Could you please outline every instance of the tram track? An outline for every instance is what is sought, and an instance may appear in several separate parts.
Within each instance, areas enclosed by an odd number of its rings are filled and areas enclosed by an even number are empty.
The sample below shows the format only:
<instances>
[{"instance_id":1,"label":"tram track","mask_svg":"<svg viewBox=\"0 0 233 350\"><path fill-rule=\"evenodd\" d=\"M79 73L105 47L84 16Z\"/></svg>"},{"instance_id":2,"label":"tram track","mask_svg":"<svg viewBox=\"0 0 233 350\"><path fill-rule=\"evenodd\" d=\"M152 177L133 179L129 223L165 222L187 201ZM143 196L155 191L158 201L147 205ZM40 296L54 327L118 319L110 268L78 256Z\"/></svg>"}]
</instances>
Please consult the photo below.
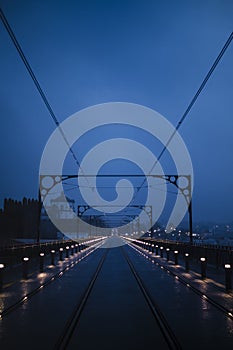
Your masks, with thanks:
<instances>
[{"instance_id":1,"label":"tram track","mask_svg":"<svg viewBox=\"0 0 233 350\"><path fill-rule=\"evenodd\" d=\"M160 266L152 271L149 267L147 272L148 265L143 263L144 256L148 262L154 258L130 244L110 250L111 245L107 241L90 262L87 275L84 265L80 277L74 284L71 280L77 277L76 273L68 275L68 279L64 279L65 287L57 296L57 300L53 299L46 312L46 320L40 330L50 329L48 349L60 350L85 349L99 348L116 350L122 349L144 348L156 345L160 349L180 350L187 347L187 337L181 331L182 321L176 318L161 294L157 292L161 273L155 275L155 284L153 278L155 270L159 272ZM32 303L27 306L29 314L25 314L30 323L30 312L35 307L40 315L40 306L52 297L56 290L48 288L44 293L44 298L40 300L38 309L37 298L32 298ZM191 285L186 290L176 282L174 288L179 288L179 294L182 298L194 301L199 306L199 299L194 297ZM63 308L59 314L59 318L53 313L54 307L63 302ZM189 319L189 313L182 305L182 310L185 321ZM63 290L68 291L72 288L72 293L68 293L67 305L64 297ZM192 327L199 326L200 317L196 317ZM172 274L168 271L171 276L167 281L171 288L174 284L172 280ZM196 347L198 343L194 336L192 340ZM211 314L218 313L211 306ZM178 283L183 281L176 278ZM219 319L223 318L219 312ZM50 328L50 324L57 325ZM140 259L139 253L143 255ZM70 265L74 264L73 260Z\"/></svg>"},{"instance_id":2,"label":"tram track","mask_svg":"<svg viewBox=\"0 0 233 350\"><path fill-rule=\"evenodd\" d=\"M150 261L174 277L178 281L192 291L202 299L206 300L208 302L218 310L225 314L225 316L232 320L233 320L233 311L228 309L206 293L204 293L199 289L192 284L192 282L191 282L177 272L174 272L174 271L163 264L157 261L155 261L155 258L150 256L151 255L147 254L132 243L129 243L127 240L127 245L136 251L140 254L147 258L146 259Z\"/></svg>"},{"instance_id":3,"label":"tram track","mask_svg":"<svg viewBox=\"0 0 233 350\"><path fill-rule=\"evenodd\" d=\"M95 271L82 297L80 301L74 310L67 322L64 328L62 333L60 335L56 344L55 345L54 350L65 350L67 347L73 335L75 329L78 323L87 301L96 281L104 263L107 256L109 250L107 248L104 254L99 262Z\"/></svg>"},{"instance_id":4,"label":"tram track","mask_svg":"<svg viewBox=\"0 0 233 350\"><path fill-rule=\"evenodd\" d=\"M169 324L168 323L165 317L159 308L151 297L142 280L136 270L134 266L129 257L124 249L125 248L121 248L123 255L124 256L131 271L134 276L137 283L142 292L143 295L151 311L159 327L170 350L181 350L182 348L180 343Z\"/></svg>"},{"instance_id":5,"label":"tram track","mask_svg":"<svg viewBox=\"0 0 233 350\"><path fill-rule=\"evenodd\" d=\"M143 299L140 299L148 306L150 310L155 321L155 331L158 327L158 330L161 334L165 342L167 349L174 350L183 350L176 336L159 308L155 303L146 289L144 284L130 259L125 250L121 246L120 250L123 257L128 267L128 271L133 275L133 279L141 292L140 293ZM98 264L96 269L90 281L79 302L74 309L66 323L62 332L59 336L54 348L54 350L62 350L69 349L72 342L72 338L74 334L79 337L78 332L79 322L82 322L82 314L89 299L91 295L95 293L95 284L101 272L106 261L106 259L110 249L107 248Z\"/></svg>"},{"instance_id":6,"label":"tram track","mask_svg":"<svg viewBox=\"0 0 233 350\"><path fill-rule=\"evenodd\" d=\"M92 253L100 246L104 243L98 243L91 247L91 249L87 249L86 253L85 251L77 254L81 254L73 258L73 260L67 265L59 271L51 276L38 286L34 288L29 292L24 295L16 301L7 307L3 309L0 313L0 320L6 317L6 316L14 311L24 304L26 301L31 300L31 298L37 294L54 281L63 276L63 274L72 268Z\"/></svg>"}]
</instances>

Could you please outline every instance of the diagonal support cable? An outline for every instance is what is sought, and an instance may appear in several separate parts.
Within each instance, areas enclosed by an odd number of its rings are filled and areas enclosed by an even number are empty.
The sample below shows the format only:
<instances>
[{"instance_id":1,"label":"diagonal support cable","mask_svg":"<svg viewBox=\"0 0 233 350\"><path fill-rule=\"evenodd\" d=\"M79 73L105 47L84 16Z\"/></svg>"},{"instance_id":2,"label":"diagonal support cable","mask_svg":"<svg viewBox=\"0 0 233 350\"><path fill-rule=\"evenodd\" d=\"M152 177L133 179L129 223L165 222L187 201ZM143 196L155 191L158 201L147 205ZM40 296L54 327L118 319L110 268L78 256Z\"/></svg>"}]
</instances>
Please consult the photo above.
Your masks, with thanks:
<instances>
[{"instance_id":1,"label":"diagonal support cable","mask_svg":"<svg viewBox=\"0 0 233 350\"><path fill-rule=\"evenodd\" d=\"M48 100L45 94L42 89L40 84L35 75L22 49L18 41L15 36L13 31L10 26L1 8L0 9L0 17L9 35L25 66L35 85L43 101L49 112L49 113L60 132L65 142L69 149L70 153L71 153L73 158L83 174L84 174L79 162L61 126ZM88 182L87 178L86 181Z\"/></svg>"},{"instance_id":2,"label":"diagonal support cable","mask_svg":"<svg viewBox=\"0 0 233 350\"><path fill-rule=\"evenodd\" d=\"M216 68L221 59L225 53L231 42L233 38L233 32L231 32L231 33L224 45L219 54L212 65L210 69L203 80L199 88L192 99L176 126L176 127L166 143L163 148L154 164L149 172L150 175L151 173L163 155L167 148L170 143L187 116L190 111L195 103L198 97L199 96L206 85L212 74ZM134 200L137 194L145 183L147 179L144 179L142 183L138 188L133 199L131 200Z\"/></svg>"}]
</instances>

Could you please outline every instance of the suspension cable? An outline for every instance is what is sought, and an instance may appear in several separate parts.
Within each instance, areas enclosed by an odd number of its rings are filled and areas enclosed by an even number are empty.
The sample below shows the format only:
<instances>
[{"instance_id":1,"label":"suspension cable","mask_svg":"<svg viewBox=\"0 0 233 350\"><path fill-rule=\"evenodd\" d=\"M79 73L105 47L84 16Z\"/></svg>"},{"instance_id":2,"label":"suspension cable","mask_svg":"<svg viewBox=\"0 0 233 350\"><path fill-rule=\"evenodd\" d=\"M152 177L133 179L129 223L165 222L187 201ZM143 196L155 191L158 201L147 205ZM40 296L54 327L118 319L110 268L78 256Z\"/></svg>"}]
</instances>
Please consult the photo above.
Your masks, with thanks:
<instances>
[{"instance_id":1,"label":"suspension cable","mask_svg":"<svg viewBox=\"0 0 233 350\"><path fill-rule=\"evenodd\" d=\"M188 114L195 103L198 97L201 93L211 76L230 44L233 38L233 32L231 32L231 33L224 45L219 54L212 65L210 69L203 80L199 88L192 99L182 116L180 120L178 122L175 129L174 130L168 140L166 144L163 148L156 160L149 173L150 174L161 158L166 150L168 146L177 132L178 130L181 126ZM136 192L132 200L134 200L137 194L146 182L146 179L144 179L141 185L138 187Z\"/></svg>"},{"instance_id":2,"label":"suspension cable","mask_svg":"<svg viewBox=\"0 0 233 350\"><path fill-rule=\"evenodd\" d=\"M0 17L9 35L25 66L35 85L43 101L49 112L49 113L53 120L56 126L59 130L65 142L68 147L71 154L72 154L73 158L83 174L83 172L79 162L61 126L48 100L45 94L42 89L40 84L35 75L19 43L3 12L1 8L0 9Z\"/></svg>"}]
</instances>

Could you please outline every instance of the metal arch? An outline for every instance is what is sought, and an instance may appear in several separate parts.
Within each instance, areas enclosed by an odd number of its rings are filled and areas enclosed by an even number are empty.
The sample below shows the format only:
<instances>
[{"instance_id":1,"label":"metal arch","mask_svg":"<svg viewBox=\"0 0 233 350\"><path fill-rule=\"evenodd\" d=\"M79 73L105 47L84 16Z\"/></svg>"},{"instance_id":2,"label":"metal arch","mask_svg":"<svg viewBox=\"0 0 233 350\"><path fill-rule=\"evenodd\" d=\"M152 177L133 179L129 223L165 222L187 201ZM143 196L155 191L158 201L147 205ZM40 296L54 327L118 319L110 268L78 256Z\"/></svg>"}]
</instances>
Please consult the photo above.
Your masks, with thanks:
<instances>
[{"instance_id":1,"label":"metal arch","mask_svg":"<svg viewBox=\"0 0 233 350\"><path fill-rule=\"evenodd\" d=\"M186 201L188 205L191 199L191 175L162 175L161 178L163 178L167 181L172 184L180 190ZM183 178L187 179L187 185L183 187L179 186L178 181L179 178Z\"/></svg>"},{"instance_id":2,"label":"metal arch","mask_svg":"<svg viewBox=\"0 0 233 350\"><path fill-rule=\"evenodd\" d=\"M41 203L47 195L52 188L56 185L66 180L74 178L83 177L144 177L153 177L163 179L176 187L181 192L185 199L188 207L189 217L189 221L190 243L194 242L193 241L192 216L192 205L191 194L192 190L191 181L191 175L181 174L183 175L173 174L159 175L155 175L147 174L149 175L123 174L115 174L103 175L99 174L93 175L84 175L71 174L67 175L40 175L39 184L40 184L39 193L39 203ZM149 217L152 227L152 209L151 207L149 213L145 210L145 206L141 205L133 205L129 207L136 207L142 210L144 210ZM52 178L52 186L48 187L43 186L43 181L45 177ZM40 237L40 216L42 205L39 205L38 224L38 236L37 240L39 243ZM179 186L178 179L181 178L187 178L187 186L183 187ZM84 212L92 207L85 205L79 206L84 208ZM80 217L80 213L78 210L78 214Z\"/></svg>"},{"instance_id":3,"label":"metal arch","mask_svg":"<svg viewBox=\"0 0 233 350\"><path fill-rule=\"evenodd\" d=\"M151 228L152 226L152 206L150 205L130 205L126 207L129 208L136 208L142 210L147 214L150 221ZM78 205L77 212L78 210L78 216L81 217L86 211L90 209L94 209L100 207L100 208L104 206L98 205L94 206L84 205ZM136 215L130 215L124 214L124 216L129 216L134 217L132 216L136 217ZM84 210L82 211L80 211L80 208L84 208ZM115 206L113 207L117 207L119 206ZM148 211L145 209L149 209Z\"/></svg>"},{"instance_id":4,"label":"metal arch","mask_svg":"<svg viewBox=\"0 0 233 350\"><path fill-rule=\"evenodd\" d=\"M127 217L127 221L131 222L132 218L133 220L137 219L136 220L138 219L138 215L126 214L125 215L113 214L111 216L115 217L113 218L118 217L114 220L109 218L109 219L103 214L99 215L95 215L89 214L91 215L82 215L83 218L89 218L91 224L92 221L95 220L97 225L97 219L100 223L101 219L100 218L104 217L106 218L102 220L103 223L107 221L119 223L122 222L124 217ZM120 219L121 217L121 221Z\"/></svg>"},{"instance_id":5,"label":"metal arch","mask_svg":"<svg viewBox=\"0 0 233 350\"><path fill-rule=\"evenodd\" d=\"M151 177L163 179L168 182L172 184L181 191L186 200L187 204L190 202L191 198L191 175L182 174L182 175L173 174L159 175L155 175L147 174L149 175L133 174L109 174L107 175L97 174L95 175L85 175L85 177ZM51 189L57 184L69 179L81 177L84 177L84 175L71 174L69 175L41 175L40 178L40 186L41 192L43 191L45 192L41 193L41 198L46 197L46 196ZM47 189L44 185L43 187L43 181L45 177L51 178L53 182L52 186L48 188ZM187 186L183 187L179 186L178 181L179 178L186 178L187 180Z\"/></svg>"}]
</instances>

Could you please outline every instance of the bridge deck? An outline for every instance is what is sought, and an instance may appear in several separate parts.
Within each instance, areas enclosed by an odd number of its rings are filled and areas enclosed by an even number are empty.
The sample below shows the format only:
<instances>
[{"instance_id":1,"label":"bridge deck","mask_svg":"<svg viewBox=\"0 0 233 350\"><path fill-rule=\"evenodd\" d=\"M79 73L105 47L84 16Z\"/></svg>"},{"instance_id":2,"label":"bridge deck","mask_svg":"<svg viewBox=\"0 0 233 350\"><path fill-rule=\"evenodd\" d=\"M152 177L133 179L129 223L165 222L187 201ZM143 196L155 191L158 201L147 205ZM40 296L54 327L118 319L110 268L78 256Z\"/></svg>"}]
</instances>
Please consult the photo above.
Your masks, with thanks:
<instances>
[{"instance_id":1,"label":"bridge deck","mask_svg":"<svg viewBox=\"0 0 233 350\"><path fill-rule=\"evenodd\" d=\"M233 322L224 313L177 279L171 274L143 256L142 252L136 250L129 246L108 249L107 245L105 249L97 249L49 283L16 307L3 317L0 323L0 341L2 349L52 349L56 348L79 349L143 349L152 345L160 350L169 348L166 338L166 328L164 336L163 325L154 317L151 308L127 261L129 260L136 272L153 305L166 321L168 326L183 349L231 349L233 340ZM26 289L35 288L37 281L32 275L30 280L7 287L2 294L2 310L13 301L12 294L20 296L25 295ZM90 291L86 293L98 265L107 250L108 252ZM53 271L58 270L69 265L68 260L60 263ZM63 335L68 334L67 344L64 348ZM42 276L45 280L51 272L46 271ZM70 261L76 262L78 257L73 257ZM208 297L211 293L210 287L206 293ZM179 348L175 341L172 348ZM86 298L81 309L79 304ZM78 315L74 321L74 316L78 311ZM228 306L231 297L229 295Z\"/></svg>"}]
</instances>

